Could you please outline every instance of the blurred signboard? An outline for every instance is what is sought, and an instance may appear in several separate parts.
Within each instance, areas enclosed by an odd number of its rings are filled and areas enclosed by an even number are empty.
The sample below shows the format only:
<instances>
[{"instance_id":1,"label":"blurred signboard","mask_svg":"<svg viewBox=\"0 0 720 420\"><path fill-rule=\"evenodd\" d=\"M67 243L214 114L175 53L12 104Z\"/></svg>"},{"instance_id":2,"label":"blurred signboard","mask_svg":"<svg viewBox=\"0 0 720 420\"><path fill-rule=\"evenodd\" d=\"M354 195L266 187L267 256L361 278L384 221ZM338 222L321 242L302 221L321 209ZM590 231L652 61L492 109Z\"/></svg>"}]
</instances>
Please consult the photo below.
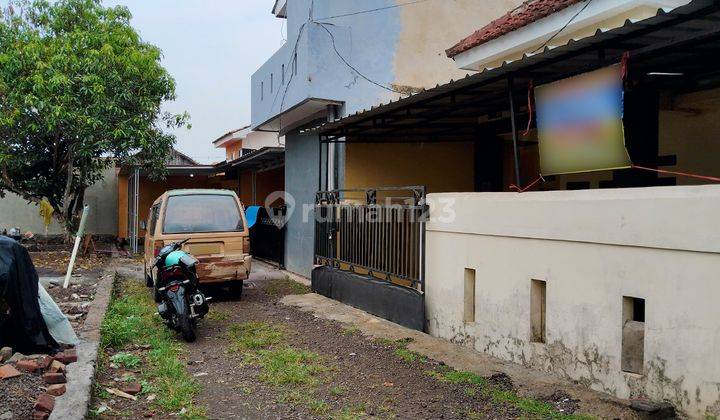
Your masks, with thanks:
<instances>
[{"instance_id":1,"label":"blurred signboard","mask_svg":"<svg viewBox=\"0 0 720 420\"><path fill-rule=\"evenodd\" d=\"M541 172L544 175L575 173L627 168L632 165L625 146L623 122L623 86L620 66L616 65L538 87L535 92Z\"/></svg>"}]
</instances>

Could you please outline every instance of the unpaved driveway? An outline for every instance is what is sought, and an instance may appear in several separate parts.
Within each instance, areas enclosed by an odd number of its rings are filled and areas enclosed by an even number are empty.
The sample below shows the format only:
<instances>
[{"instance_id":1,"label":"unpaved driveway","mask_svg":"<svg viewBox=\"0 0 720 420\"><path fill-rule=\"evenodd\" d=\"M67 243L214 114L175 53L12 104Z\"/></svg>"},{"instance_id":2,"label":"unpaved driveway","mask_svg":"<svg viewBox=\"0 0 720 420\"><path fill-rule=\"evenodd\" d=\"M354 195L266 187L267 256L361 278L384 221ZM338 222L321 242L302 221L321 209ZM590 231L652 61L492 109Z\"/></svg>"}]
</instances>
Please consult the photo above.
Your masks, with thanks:
<instances>
[{"instance_id":1,"label":"unpaved driveway","mask_svg":"<svg viewBox=\"0 0 720 420\"><path fill-rule=\"evenodd\" d=\"M347 419L368 417L422 419L451 418L561 418L574 412L579 405L566 394L550 389L534 398L521 398L515 395L513 382L503 374L487 378L464 372L458 372L407 349L408 341L374 340L363 335L356 329L319 318L310 313L279 303L282 296L308 292L307 288L288 280L278 272L262 271L254 273L245 290L242 300L223 300L223 291L210 292L215 298L208 317L200 323L198 341L187 345L188 369L202 386L197 404L206 407L208 417L216 419L241 418L338 418Z\"/></svg>"}]
</instances>

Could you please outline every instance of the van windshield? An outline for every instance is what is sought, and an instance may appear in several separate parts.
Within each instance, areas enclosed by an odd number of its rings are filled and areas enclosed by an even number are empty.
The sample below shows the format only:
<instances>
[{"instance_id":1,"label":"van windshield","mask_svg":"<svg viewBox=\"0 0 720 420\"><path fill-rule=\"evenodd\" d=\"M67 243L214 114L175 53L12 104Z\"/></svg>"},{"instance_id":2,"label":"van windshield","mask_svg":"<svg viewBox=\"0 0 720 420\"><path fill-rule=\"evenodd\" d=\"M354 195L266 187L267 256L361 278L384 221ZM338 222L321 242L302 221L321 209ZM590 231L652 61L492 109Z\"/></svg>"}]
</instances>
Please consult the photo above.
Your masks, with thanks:
<instances>
[{"instance_id":1,"label":"van windshield","mask_svg":"<svg viewBox=\"0 0 720 420\"><path fill-rule=\"evenodd\" d=\"M188 195L172 196L168 198L165 214L163 232L167 234L178 233L230 232L243 231L243 223L239 208L234 197L227 195L219 195L199 194L197 195Z\"/></svg>"}]
</instances>

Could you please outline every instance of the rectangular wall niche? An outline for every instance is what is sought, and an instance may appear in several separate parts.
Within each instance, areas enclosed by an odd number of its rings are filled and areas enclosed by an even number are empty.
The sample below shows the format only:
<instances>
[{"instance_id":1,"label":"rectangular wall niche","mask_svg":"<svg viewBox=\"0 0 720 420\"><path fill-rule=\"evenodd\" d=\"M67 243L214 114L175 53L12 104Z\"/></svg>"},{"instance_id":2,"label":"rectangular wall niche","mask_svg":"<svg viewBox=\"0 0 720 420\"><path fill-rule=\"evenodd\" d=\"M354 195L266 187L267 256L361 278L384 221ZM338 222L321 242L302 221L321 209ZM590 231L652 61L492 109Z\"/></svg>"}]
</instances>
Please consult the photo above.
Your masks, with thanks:
<instances>
[{"instance_id":1,"label":"rectangular wall niche","mask_svg":"<svg viewBox=\"0 0 720 420\"><path fill-rule=\"evenodd\" d=\"M476 277L476 269L465 268L464 273L464 322L468 323L472 323L476 321L475 310Z\"/></svg>"},{"instance_id":2,"label":"rectangular wall niche","mask_svg":"<svg viewBox=\"0 0 720 420\"><path fill-rule=\"evenodd\" d=\"M546 342L546 282L539 280L531 280L531 299L530 303L531 325L531 342L544 343Z\"/></svg>"},{"instance_id":3,"label":"rectangular wall niche","mask_svg":"<svg viewBox=\"0 0 720 420\"><path fill-rule=\"evenodd\" d=\"M645 299L633 297L624 296L622 310L622 336L621 367L622 371L637 374L643 374L644 353L645 313Z\"/></svg>"}]
</instances>

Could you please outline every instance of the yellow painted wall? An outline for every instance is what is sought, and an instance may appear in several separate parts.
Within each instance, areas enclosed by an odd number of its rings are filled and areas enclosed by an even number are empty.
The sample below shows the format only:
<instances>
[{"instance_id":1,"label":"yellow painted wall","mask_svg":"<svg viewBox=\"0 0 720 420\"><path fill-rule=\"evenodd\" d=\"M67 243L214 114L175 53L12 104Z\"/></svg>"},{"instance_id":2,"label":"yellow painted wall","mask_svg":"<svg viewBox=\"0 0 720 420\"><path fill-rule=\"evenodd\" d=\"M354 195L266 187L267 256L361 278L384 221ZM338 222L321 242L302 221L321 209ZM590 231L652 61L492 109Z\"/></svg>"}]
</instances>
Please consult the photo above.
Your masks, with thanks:
<instances>
[{"instance_id":1,"label":"yellow painted wall","mask_svg":"<svg viewBox=\"0 0 720 420\"><path fill-rule=\"evenodd\" d=\"M240 157L243 142L241 141L228 144L225 148L226 150L226 160L231 161L236 159Z\"/></svg>"},{"instance_id":2,"label":"yellow painted wall","mask_svg":"<svg viewBox=\"0 0 720 420\"><path fill-rule=\"evenodd\" d=\"M264 206L268 195L276 191L284 191L284 167L273 169L256 173L256 201L252 197L252 172L248 171L242 172L240 182L240 192L239 197L244 206L248 206L257 205ZM276 206L282 203L270 203Z\"/></svg>"},{"instance_id":3,"label":"yellow painted wall","mask_svg":"<svg viewBox=\"0 0 720 420\"><path fill-rule=\"evenodd\" d=\"M457 192L474 190L474 147L472 143L406 143L382 144L348 143L346 147L345 176L345 189L368 187L426 185L429 192Z\"/></svg>"}]
</instances>

